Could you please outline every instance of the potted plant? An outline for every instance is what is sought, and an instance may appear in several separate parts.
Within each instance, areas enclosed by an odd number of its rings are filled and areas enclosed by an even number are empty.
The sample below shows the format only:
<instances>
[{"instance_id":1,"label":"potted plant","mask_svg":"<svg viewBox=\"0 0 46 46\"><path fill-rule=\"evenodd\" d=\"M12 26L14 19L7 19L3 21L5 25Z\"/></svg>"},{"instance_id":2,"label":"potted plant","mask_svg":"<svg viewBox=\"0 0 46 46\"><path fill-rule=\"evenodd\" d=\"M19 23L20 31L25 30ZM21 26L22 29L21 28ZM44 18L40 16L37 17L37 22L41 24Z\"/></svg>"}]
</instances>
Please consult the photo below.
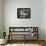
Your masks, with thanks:
<instances>
[{"instance_id":1,"label":"potted plant","mask_svg":"<svg viewBox=\"0 0 46 46\"><path fill-rule=\"evenodd\" d=\"M4 30L3 31L2 30L0 30L0 44L6 44L6 42L7 40L6 40L6 32ZM4 32L3 32L4 31Z\"/></svg>"}]
</instances>

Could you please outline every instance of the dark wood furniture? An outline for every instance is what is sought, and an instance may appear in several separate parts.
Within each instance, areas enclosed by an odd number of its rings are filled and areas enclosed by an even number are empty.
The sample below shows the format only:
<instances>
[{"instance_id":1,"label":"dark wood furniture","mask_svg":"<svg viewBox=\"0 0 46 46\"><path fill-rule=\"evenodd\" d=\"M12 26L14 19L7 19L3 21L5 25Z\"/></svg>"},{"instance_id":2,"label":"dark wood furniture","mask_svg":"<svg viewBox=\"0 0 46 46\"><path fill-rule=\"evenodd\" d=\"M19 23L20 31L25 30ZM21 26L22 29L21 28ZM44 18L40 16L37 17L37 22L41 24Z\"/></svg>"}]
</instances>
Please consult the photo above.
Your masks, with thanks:
<instances>
[{"instance_id":1,"label":"dark wood furniture","mask_svg":"<svg viewBox=\"0 0 46 46\"><path fill-rule=\"evenodd\" d=\"M38 38L38 27L9 27L9 40L32 40L30 39L37 40Z\"/></svg>"}]
</instances>

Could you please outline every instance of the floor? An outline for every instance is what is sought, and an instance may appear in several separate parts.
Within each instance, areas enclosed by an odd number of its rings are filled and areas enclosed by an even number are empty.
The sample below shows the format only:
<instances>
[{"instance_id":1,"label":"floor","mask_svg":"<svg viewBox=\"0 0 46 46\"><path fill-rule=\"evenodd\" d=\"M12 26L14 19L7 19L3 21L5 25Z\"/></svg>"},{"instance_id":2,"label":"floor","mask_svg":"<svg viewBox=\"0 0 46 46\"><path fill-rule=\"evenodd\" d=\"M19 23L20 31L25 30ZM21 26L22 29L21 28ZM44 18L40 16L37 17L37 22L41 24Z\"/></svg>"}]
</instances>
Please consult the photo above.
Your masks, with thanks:
<instances>
[{"instance_id":1,"label":"floor","mask_svg":"<svg viewBox=\"0 0 46 46\"><path fill-rule=\"evenodd\" d=\"M43 45L33 44L9 44L5 45L0 45L1 46L41 46Z\"/></svg>"},{"instance_id":2,"label":"floor","mask_svg":"<svg viewBox=\"0 0 46 46\"><path fill-rule=\"evenodd\" d=\"M20 41L15 40L17 41L13 40L12 41L10 40L7 44L3 45L0 45L1 46L46 46L46 42L41 40L36 41L36 40L31 41L33 40L29 40L27 41L28 40L24 41L20 40L22 41L18 40Z\"/></svg>"}]
</instances>

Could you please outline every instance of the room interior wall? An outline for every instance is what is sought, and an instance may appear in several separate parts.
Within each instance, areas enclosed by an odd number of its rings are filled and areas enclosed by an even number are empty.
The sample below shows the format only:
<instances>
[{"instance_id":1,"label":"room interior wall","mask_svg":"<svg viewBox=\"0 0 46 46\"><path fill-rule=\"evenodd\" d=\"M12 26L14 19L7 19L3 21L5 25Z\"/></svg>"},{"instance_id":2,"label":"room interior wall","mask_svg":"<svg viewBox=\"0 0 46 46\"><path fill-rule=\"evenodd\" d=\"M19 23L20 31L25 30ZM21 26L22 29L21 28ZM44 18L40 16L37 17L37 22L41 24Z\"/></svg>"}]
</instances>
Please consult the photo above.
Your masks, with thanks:
<instances>
[{"instance_id":1,"label":"room interior wall","mask_svg":"<svg viewBox=\"0 0 46 46\"><path fill-rule=\"evenodd\" d=\"M2 0L0 0L0 38L2 38Z\"/></svg>"},{"instance_id":2,"label":"room interior wall","mask_svg":"<svg viewBox=\"0 0 46 46\"><path fill-rule=\"evenodd\" d=\"M5 30L8 36L9 32L9 28L10 26L13 27L22 27L20 26L25 27L30 27L28 26L33 27L38 27L39 28L38 32L39 30L39 39L40 39L44 40L45 38L45 15L44 10L45 12L44 7L45 9L44 4L44 0L4 0L4 22ZM30 11L31 15L31 18L29 19L18 19L17 16L17 8L31 8L31 13Z\"/></svg>"},{"instance_id":3,"label":"room interior wall","mask_svg":"<svg viewBox=\"0 0 46 46\"><path fill-rule=\"evenodd\" d=\"M45 41L46 39L46 0L45 1Z\"/></svg>"}]
</instances>

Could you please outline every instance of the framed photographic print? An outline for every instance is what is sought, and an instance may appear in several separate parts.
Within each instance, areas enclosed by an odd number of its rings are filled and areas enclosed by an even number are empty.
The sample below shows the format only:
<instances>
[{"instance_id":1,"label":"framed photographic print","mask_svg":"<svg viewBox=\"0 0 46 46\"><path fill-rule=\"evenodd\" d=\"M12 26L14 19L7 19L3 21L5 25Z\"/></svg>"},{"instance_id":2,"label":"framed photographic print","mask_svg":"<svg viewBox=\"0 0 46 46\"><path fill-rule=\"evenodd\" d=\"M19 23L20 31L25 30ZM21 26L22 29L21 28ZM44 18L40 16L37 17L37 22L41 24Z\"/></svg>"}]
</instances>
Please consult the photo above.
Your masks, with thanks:
<instances>
[{"instance_id":1,"label":"framed photographic print","mask_svg":"<svg viewBox=\"0 0 46 46\"><path fill-rule=\"evenodd\" d=\"M17 18L30 18L30 8L17 8Z\"/></svg>"}]
</instances>

